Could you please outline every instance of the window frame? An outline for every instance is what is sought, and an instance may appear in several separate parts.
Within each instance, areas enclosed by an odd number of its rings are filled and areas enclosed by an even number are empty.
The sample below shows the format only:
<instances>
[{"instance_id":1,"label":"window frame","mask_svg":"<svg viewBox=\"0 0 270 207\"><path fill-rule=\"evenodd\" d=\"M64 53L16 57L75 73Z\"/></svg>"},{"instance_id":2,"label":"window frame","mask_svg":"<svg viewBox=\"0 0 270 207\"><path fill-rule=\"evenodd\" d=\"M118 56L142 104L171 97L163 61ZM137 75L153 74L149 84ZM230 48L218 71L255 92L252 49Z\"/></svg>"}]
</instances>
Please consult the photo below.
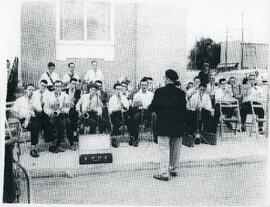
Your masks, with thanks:
<instances>
[{"instance_id":1,"label":"window frame","mask_svg":"<svg viewBox=\"0 0 270 207\"><path fill-rule=\"evenodd\" d=\"M115 6L113 2L104 0L103 2L110 3L110 31L109 29L110 35L110 40L108 41L88 40L87 37L87 6L89 3L100 2L100 1L77 0L76 2L82 2L84 7L84 33L84 40L61 40L60 37L60 13L60 9L61 1L65 1L63 0L57 0L56 3L56 44L75 45L114 45L115 39L115 24L114 26L115 21L114 10Z\"/></svg>"}]
</instances>

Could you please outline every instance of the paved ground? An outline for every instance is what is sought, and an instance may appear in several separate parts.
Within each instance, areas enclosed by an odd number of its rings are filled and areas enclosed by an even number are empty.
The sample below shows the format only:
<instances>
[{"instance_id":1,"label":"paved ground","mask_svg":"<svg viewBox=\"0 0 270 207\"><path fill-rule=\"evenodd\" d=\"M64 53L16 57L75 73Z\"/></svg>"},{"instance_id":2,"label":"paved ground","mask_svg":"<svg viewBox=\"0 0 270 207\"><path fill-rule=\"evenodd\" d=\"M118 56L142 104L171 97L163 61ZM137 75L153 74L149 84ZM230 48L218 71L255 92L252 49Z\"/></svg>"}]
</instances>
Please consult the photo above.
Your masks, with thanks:
<instances>
[{"instance_id":1,"label":"paved ground","mask_svg":"<svg viewBox=\"0 0 270 207\"><path fill-rule=\"evenodd\" d=\"M215 166L205 167L201 166L193 167L182 167L180 171L179 177L173 179L168 182L160 181L153 179L152 176L156 170L142 170L113 172L109 174L103 173L92 173L90 172L86 175L76 175L72 178L62 177L56 177L36 178L32 180L32 202L44 204L70 204L119 205L177 205L175 206L184 205L208 205L212 206L229 205L249 205L247 206L263 205L265 197L265 184L266 172L265 163L261 162L249 164L238 164L222 166Z\"/></svg>"}]
</instances>

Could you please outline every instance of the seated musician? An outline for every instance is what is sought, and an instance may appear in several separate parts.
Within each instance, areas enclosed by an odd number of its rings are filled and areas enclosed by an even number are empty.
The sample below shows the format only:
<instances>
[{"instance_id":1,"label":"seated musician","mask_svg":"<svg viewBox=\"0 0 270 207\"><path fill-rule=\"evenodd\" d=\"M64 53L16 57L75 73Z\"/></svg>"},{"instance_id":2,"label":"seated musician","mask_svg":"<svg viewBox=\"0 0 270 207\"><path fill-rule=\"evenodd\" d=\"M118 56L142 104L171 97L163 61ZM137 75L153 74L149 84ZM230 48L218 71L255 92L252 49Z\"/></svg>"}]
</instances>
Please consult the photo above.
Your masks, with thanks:
<instances>
[{"instance_id":1,"label":"seated musician","mask_svg":"<svg viewBox=\"0 0 270 207\"><path fill-rule=\"evenodd\" d=\"M99 97L103 104L102 111L101 119L103 124L98 127L101 129L99 129L101 133L105 132L106 130L110 131L110 126L109 117L108 108L109 94L105 91L103 89L103 82L99 80L96 80L95 83L96 84L98 88L97 93Z\"/></svg>"},{"instance_id":2,"label":"seated musician","mask_svg":"<svg viewBox=\"0 0 270 207\"><path fill-rule=\"evenodd\" d=\"M122 87L120 83L115 83L113 89L114 87L114 93L109 100L108 105L108 110L110 115L112 126L112 130L111 134L112 138L112 146L115 147L116 147L117 143L117 139L114 137L121 135L120 127L122 122L125 122L129 129L129 124L127 123L127 119L125 119L124 114L124 112L128 111L129 107L129 102L126 96L122 94Z\"/></svg>"},{"instance_id":3,"label":"seated musician","mask_svg":"<svg viewBox=\"0 0 270 207\"><path fill-rule=\"evenodd\" d=\"M199 130L201 133L202 129L207 132L212 132L214 131L213 127L213 123L212 112L213 111L210 96L208 92L206 92L207 85L204 83L200 83L199 88L195 89L192 95L187 97L187 129L188 133L192 134L196 134Z\"/></svg>"},{"instance_id":4,"label":"seated musician","mask_svg":"<svg viewBox=\"0 0 270 207\"><path fill-rule=\"evenodd\" d=\"M33 96L34 86L33 84L29 84L26 86L26 90L25 95L19 98L15 101L13 106L12 111L14 114L19 120L23 129L29 130L31 133L31 144L30 155L33 157L39 157L39 154L37 149L36 146L38 143L39 124L40 123L35 120L35 114L33 106Z\"/></svg>"},{"instance_id":5,"label":"seated musician","mask_svg":"<svg viewBox=\"0 0 270 207\"><path fill-rule=\"evenodd\" d=\"M78 139L77 131L78 121L79 120L78 113L76 110L76 105L81 96L81 91L75 88L77 87L78 81L76 78L71 78L69 84L69 88L62 90L67 93L69 100L71 104L68 115L66 131L67 131L67 136L70 143L70 148L73 152L74 151L76 150L76 146L74 143L75 140Z\"/></svg>"},{"instance_id":6,"label":"seated musician","mask_svg":"<svg viewBox=\"0 0 270 207\"><path fill-rule=\"evenodd\" d=\"M221 78L219 81L219 89L218 87L215 91L215 108L214 106L215 111L214 114L215 130L219 122L220 116L220 103L221 101L225 102L232 103L236 101L237 100L233 98L233 94L229 86L228 86L225 78ZM230 118L232 117L234 113L234 109L232 108L223 108L222 111L228 118ZM226 125L229 129L232 129L232 127L231 123L226 121L225 123Z\"/></svg>"},{"instance_id":7,"label":"seated musician","mask_svg":"<svg viewBox=\"0 0 270 207\"><path fill-rule=\"evenodd\" d=\"M252 100L254 104L261 104L263 97L263 91L261 87L257 84L256 80L255 75L251 74L248 78L248 84L247 82L248 87L247 90L247 94L244 94L243 99L241 106L240 112L242 125L242 131L244 131L246 130L246 126L245 126L247 114L251 114L252 113L251 102ZM262 108L256 108L258 107L254 108L254 112L258 115L258 118L264 118L264 109ZM261 134L265 133L263 131L263 122L258 122L259 129L259 133Z\"/></svg>"},{"instance_id":8,"label":"seated musician","mask_svg":"<svg viewBox=\"0 0 270 207\"><path fill-rule=\"evenodd\" d=\"M241 86L237 83L237 79L236 78L232 76L231 78L230 76L228 83L232 91L233 97L233 98L240 99L241 97Z\"/></svg>"},{"instance_id":9,"label":"seated musician","mask_svg":"<svg viewBox=\"0 0 270 207\"><path fill-rule=\"evenodd\" d=\"M143 78L140 82L140 86L141 90L139 90L135 95L134 93L133 102L133 107L135 112L134 116L135 126L135 131L133 143L132 145L136 147L138 146L139 126L139 125L144 123L144 121L147 121L147 125L151 123L151 114L149 110L148 109L153 99L154 94L148 90L147 79Z\"/></svg>"},{"instance_id":10,"label":"seated musician","mask_svg":"<svg viewBox=\"0 0 270 207\"><path fill-rule=\"evenodd\" d=\"M102 110L103 104L97 93L98 87L96 84L92 83L89 87L89 93L85 94L83 94L76 105L76 110L79 114L80 131L80 135L84 133L84 128L86 127L90 127L90 134L96 134L97 132L97 127L102 128L100 125L102 125L102 118L101 120Z\"/></svg>"},{"instance_id":11,"label":"seated musician","mask_svg":"<svg viewBox=\"0 0 270 207\"><path fill-rule=\"evenodd\" d=\"M56 144L49 149L52 152L56 153L65 151L63 147L61 146L61 142L64 141L64 134L66 127L66 120L67 120L70 107L68 98L67 94L63 91L62 90L63 85L62 81L58 80L56 80L54 85L55 91L51 92L44 101L44 112L49 116L53 127L52 129L54 132L53 141L56 140Z\"/></svg>"}]
</instances>

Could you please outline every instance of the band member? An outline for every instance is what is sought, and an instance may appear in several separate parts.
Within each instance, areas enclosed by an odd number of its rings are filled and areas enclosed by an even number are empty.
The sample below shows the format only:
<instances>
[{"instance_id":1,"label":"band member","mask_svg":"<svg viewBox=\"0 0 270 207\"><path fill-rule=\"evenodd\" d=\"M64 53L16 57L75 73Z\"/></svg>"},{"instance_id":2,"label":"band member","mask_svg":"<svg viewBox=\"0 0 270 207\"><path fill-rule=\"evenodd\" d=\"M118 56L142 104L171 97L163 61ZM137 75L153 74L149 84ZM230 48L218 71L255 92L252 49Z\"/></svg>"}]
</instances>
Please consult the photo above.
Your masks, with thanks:
<instances>
[{"instance_id":1,"label":"band member","mask_svg":"<svg viewBox=\"0 0 270 207\"><path fill-rule=\"evenodd\" d=\"M194 78L194 82L192 87L190 84L190 86L186 93L186 97L187 101L192 97L192 95L198 92L199 88L201 82L199 77L197 76L195 77Z\"/></svg>"},{"instance_id":2,"label":"band member","mask_svg":"<svg viewBox=\"0 0 270 207\"><path fill-rule=\"evenodd\" d=\"M77 131L78 121L79 120L78 113L76 110L76 105L81 96L81 91L75 88L77 87L78 81L76 78L72 78L70 79L69 88L67 89L62 90L67 94L71 104L70 109L68 114L67 125L66 132L67 130L67 136L69 140L70 144L70 149L74 151L76 150L76 146L74 143L75 140L78 139Z\"/></svg>"},{"instance_id":3,"label":"band member","mask_svg":"<svg viewBox=\"0 0 270 207\"><path fill-rule=\"evenodd\" d=\"M210 68L208 63L204 63L203 68L203 70L199 72L199 73L198 75L202 83L208 84L209 82L209 78Z\"/></svg>"},{"instance_id":4,"label":"band member","mask_svg":"<svg viewBox=\"0 0 270 207\"><path fill-rule=\"evenodd\" d=\"M82 94L86 94L89 93L89 84L87 82L83 81L81 84L81 90Z\"/></svg>"},{"instance_id":5,"label":"band member","mask_svg":"<svg viewBox=\"0 0 270 207\"><path fill-rule=\"evenodd\" d=\"M237 83L237 79L236 78L232 76L231 78L230 76L228 83L232 91L233 97L237 99L240 99L241 97L241 86Z\"/></svg>"},{"instance_id":6,"label":"band member","mask_svg":"<svg viewBox=\"0 0 270 207\"><path fill-rule=\"evenodd\" d=\"M93 60L92 62L91 60L91 66L92 68L88 70L88 71L85 76L84 80L89 84L89 83L93 83L97 80L99 80L103 82L104 80L104 76L102 71L98 69L98 65L97 61Z\"/></svg>"},{"instance_id":7,"label":"band member","mask_svg":"<svg viewBox=\"0 0 270 207\"><path fill-rule=\"evenodd\" d=\"M175 81L174 85L178 88L181 89L181 85L180 81L176 80L178 81Z\"/></svg>"},{"instance_id":8,"label":"band member","mask_svg":"<svg viewBox=\"0 0 270 207\"><path fill-rule=\"evenodd\" d=\"M63 85L62 81L58 80L54 83L55 90L49 94L46 100L44 100L44 111L50 118L53 128L52 128L55 133L53 139L56 139L56 145L51 147L50 151L56 153L65 151L63 147L62 148L61 143L64 139L64 134L66 127L66 121L70 107L70 104L66 93L62 91L62 87Z\"/></svg>"},{"instance_id":9,"label":"band member","mask_svg":"<svg viewBox=\"0 0 270 207\"><path fill-rule=\"evenodd\" d=\"M211 73L210 75L210 79L208 85L207 83L207 87L206 91L209 93L211 100L212 106L216 105L215 104L215 91L217 88L216 84L215 83L215 77L214 73Z\"/></svg>"},{"instance_id":10,"label":"band member","mask_svg":"<svg viewBox=\"0 0 270 207\"><path fill-rule=\"evenodd\" d=\"M248 88L247 93L243 98L243 102L242 102L240 111L242 126L242 131L244 131L246 130L246 126L245 126L247 114L251 114L252 113L251 102L253 101L254 104L261 104L262 101L264 96L263 97L263 92L261 87L257 84L255 77L255 75L249 75L248 82ZM254 108L254 112L258 115L258 118L264 118L264 109L262 108L256 108L258 107ZM265 133L263 131L263 122L258 122L259 129L259 133L261 134Z\"/></svg>"},{"instance_id":11,"label":"band member","mask_svg":"<svg viewBox=\"0 0 270 207\"><path fill-rule=\"evenodd\" d=\"M114 137L121 135L120 127L122 122L126 122L126 124L128 127L129 129L129 124L125 118L124 114L129 108L129 102L126 96L122 94L122 88L120 84L119 83L115 83L113 89L114 87L114 93L109 100L108 105L108 110L110 115L112 126L112 130L111 134L112 138L112 145L113 147L117 147L117 139ZM129 131L130 133L130 128Z\"/></svg>"},{"instance_id":12,"label":"band member","mask_svg":"<svg viewBox=\"0 0 270 207\"><path fill-rule=\"evenodd\" d=\"M201 133L202 129L202 125L204 130L204 131L211 132L213 132L213 125L211 130L211 125L213 122L211 114L212 112L212 106L210 96L206 91L206 84L201 83L199 86L198 90L191 96L187 102L187 118L188 116L187 125L187 131L192 134L196 135L197 132ZM195 144L199 144L201 142L196 142L197 141L196 139L195 143Z\"/></svg>"},{"instance_id":13,"label":"band member","mask_svg":"<svg viewBox=\"0 0 270 207\"><path fill-rule=\"evenodd\" d=\"M154 78L148 77L147 78L147 90L151 92L154 92L153 79Z\"/></svg>"},{"instance_id":14,"label":"band member","mask_svg":"<svg viewBox=\"0 0 270 207\"><path fill-rule=\"evenodd\" d=\"M55 69L55 64L53 62L49 62L47 66L47 71L42 74L40 80L44 79L45 80L48 82L48 86L47 87L49 91L53 91L54 89L54 84L56 80L60 80L59 75L54 71Z\"/></svg>"},{"instance_id":15,"label":"band member","mask_svg":"<svg viewBox=\"0 0 270 207\"><path fill-rule=\"evenodd\" d=\"M80 133L83 134L83 130L86 126L90 127L90 134L94 134L97 133L97 127L99 127L99 130L104 128L103 124L104 125L102 118L101 120L102 110L103 104L97 93L98 87L96 84L92 83L91 85L90 83L90 89L88 94L83 94L76 105L76 110L79 114L80 121Z\"/></svg>"},{"instance_id":16,"label":"band member","mask_svg":"<svg viewBox=\"0 0 270 207\"><path fill-rule=\"evenodd\" d=\"M214 125L216 130L220 117L220 103L221 101L228 102L233 102L237 101L233 98L233 94L230 87L228 87L227 83L225 78L221 78L219 81L219 89L218 87L215 91L215 105L214 120L215 124ZM230 118L232 117L234 113L234 109L232 108L223 108L222 111L228 118ZM232 129L232 127L231 123L226 121L225 123L228 128L231 129Z\"/></svg>"},{"instance_id":17,"label":"band member","mask_svg":"<svg viewBox=\"0 0 270 207\"><path fill-rule=\"evenodd\" d=\"M182 90L175 87L174 83L178 78L177 74L174 70L170 69L165 72L164 83L165 81L166 86L156 90L150 107L152 111L156 113L157 117L157 126L158 144L160 149L161 159L160 169L158 174L154 175L154 178L159 180L168 181L170 176L177 176L177 170L179 163L179 156L183 133L184 133L184 125L186 113L186 103L185 94Z\"/></svg>"},{"instance_id":18,"label":"band member","mask_svg":"<svg viewBox=\"0 0 270 207\"><path fill-rule=\"evenodd\" d=\"M136 147L138 146L139 126L139 125L144 123L144 121L147 121L147 123L151 123L151 113L148 109L148 108L151 103L153 99L154 94L148 90L148 85L147 80L148 79L144 78L140 81L140 88L142 89L135 94L134 93L133 102L133 107L135 110L134 121L135 119L135 129L134 140L131 140L132 145Z\"/></svg>"},{"instance_id":19,"label":"band member","mask_svg":"<svg viewBox=\"0 0 270 207\"><path fill-rule=\"evenodd\" d=\"M69 72L67 73L63 76L63 81L62 79L64 87L65 88L67 88L69 83L71 82L69 81L73 78L77 79L78 81L79 79L79 78L78 74L75 74L75 65L72 61L71 63L68 63L68 66Z\"/></svg>"},{"instance_id":20,"label":"band member","mask_svg":"<svg viewBox=\"0 0 270 207\"><path fill-rule=\"evenodd\" d=\"M23 129L29 130L31 133L31 144L30 155L33 157L39 157L39 154L37 150L36 146L38 143L38 136L40 125L39 127L39 122L36 121L34 117L35 117L35 114L33 106L33 97L34 85L32 84L28 84L26 88L26 92L24 96L21 97L16 100L12 109L12 110L17 118L19 118L19 120Z\"/></svg>"}]
</instances>

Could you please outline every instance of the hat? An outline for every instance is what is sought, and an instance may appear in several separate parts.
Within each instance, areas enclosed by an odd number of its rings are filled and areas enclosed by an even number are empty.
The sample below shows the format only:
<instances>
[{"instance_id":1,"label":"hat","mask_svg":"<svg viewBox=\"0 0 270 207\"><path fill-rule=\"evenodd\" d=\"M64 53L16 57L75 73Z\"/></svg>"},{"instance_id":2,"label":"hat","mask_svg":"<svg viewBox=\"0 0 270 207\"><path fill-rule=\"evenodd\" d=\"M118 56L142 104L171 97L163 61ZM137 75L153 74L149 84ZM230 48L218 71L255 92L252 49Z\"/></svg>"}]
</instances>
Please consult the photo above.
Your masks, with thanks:
<instances>
[{"instance_id":1,"label":"hat","mask_svg":"<svg viewBox=\"0 0 270 207\"><path fill-rule=\"evenodd\" d=\"M173 81L176 81L178 78L178 74L176 73L177 72L171 69L169 69L165 72L165 76L169 79Z\"/></svg>"},{"instance_id":2,"label":"hat","mask_svg":"<svg viewBox=\"0 0 270 207\"><path fill-rule=\"evenodd\" d=\"M207 66L209 67L209 63L204 63L204 67Z\"/></svg>"}]
</instances>

